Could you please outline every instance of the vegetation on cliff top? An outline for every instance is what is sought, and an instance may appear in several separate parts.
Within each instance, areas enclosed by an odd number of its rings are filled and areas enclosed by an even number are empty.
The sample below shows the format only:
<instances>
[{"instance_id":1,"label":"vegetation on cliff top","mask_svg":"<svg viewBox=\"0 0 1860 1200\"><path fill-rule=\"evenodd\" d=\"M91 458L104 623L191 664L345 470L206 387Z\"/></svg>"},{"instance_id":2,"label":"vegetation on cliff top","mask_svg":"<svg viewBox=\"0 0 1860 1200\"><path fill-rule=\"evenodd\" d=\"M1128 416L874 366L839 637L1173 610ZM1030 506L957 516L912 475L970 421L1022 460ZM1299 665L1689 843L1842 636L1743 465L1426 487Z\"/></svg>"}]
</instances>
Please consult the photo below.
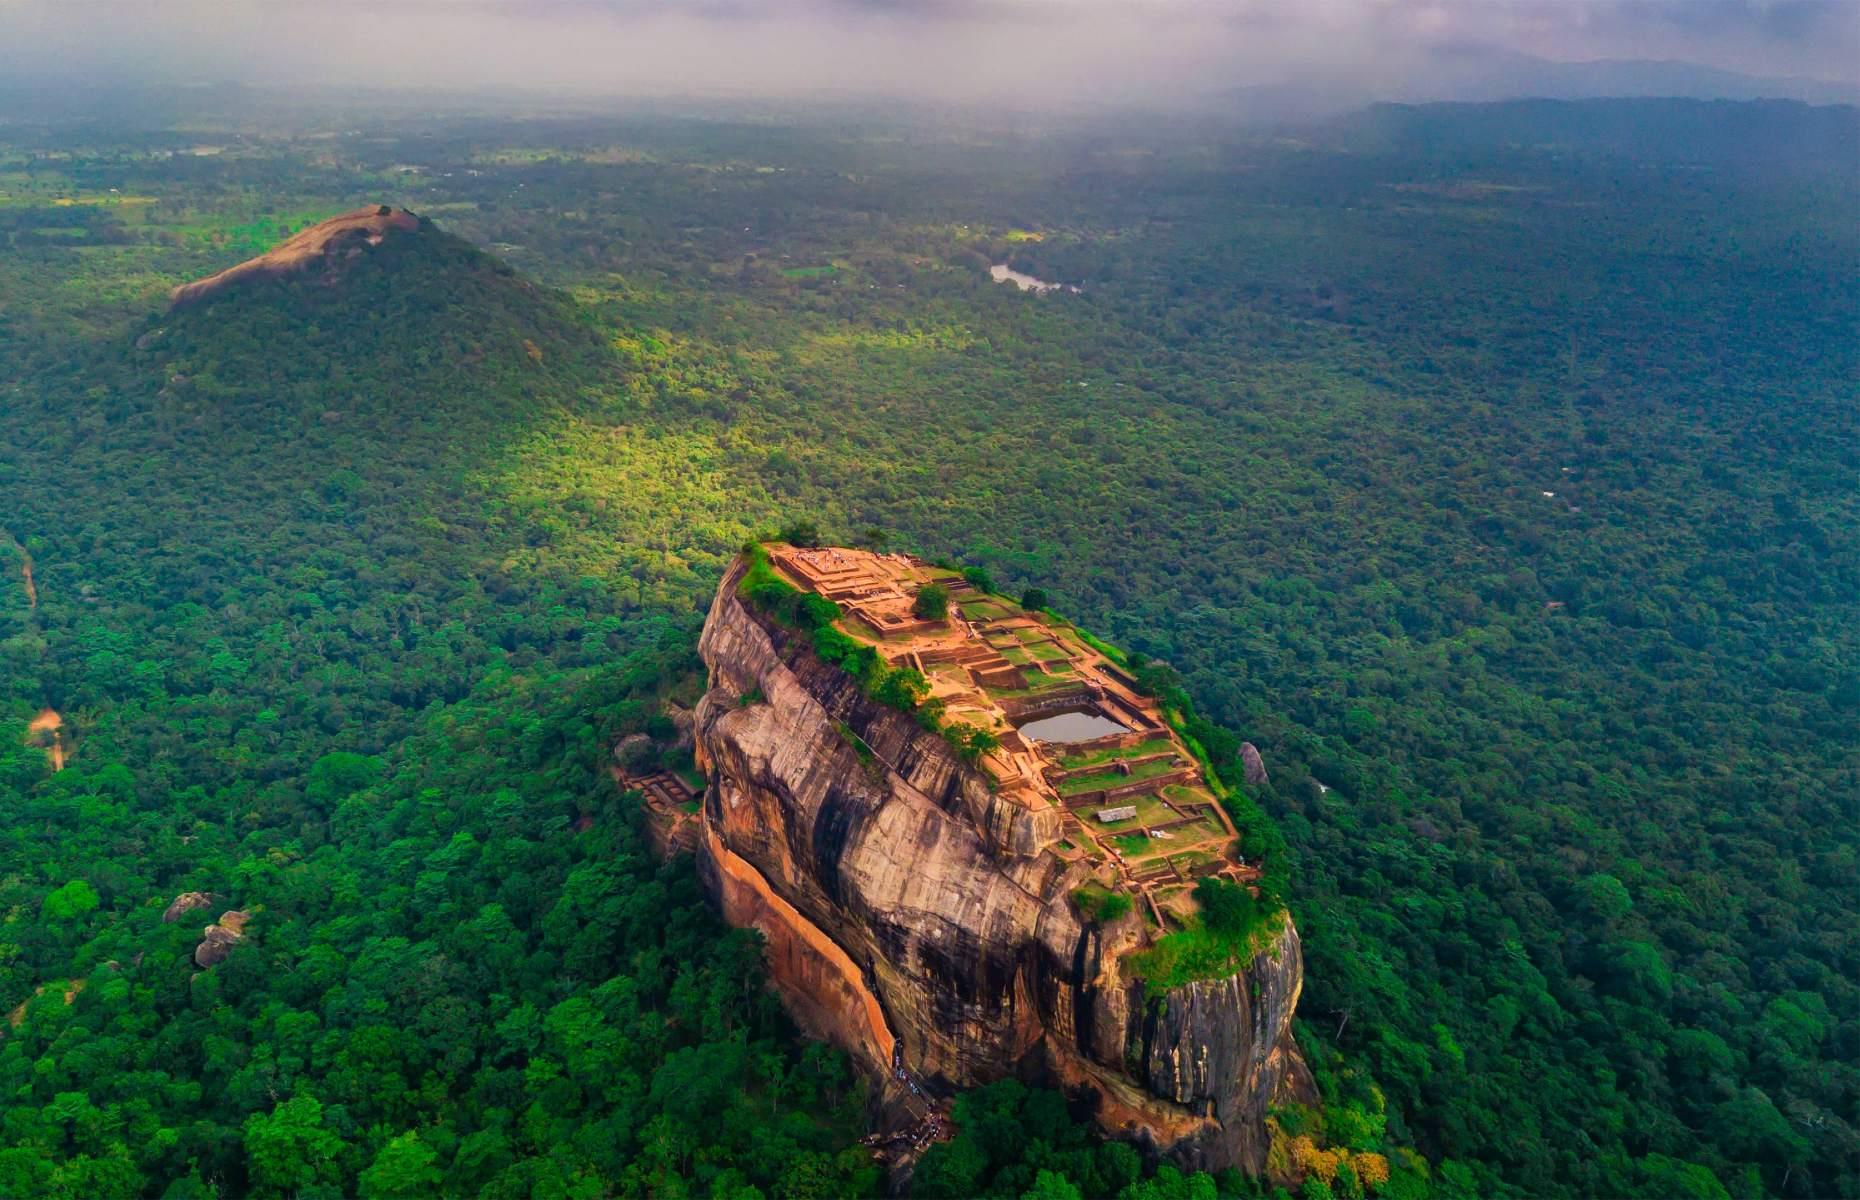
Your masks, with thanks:
<instances>
[{"instance_id":1,"label":"vegetation on cliff top","mask_svg":"<svg viewBox=\"0 0 1860 1200\"><path fill-rule=\"evenodd\" d=\"M1090 920L1101 923L1108 923L1116 920L1131 912L1132 900L1128 893L1093 884L1080 887L1073 891L1072 898L1082 914Z\"/></svg>"},{"instance_id":2,"label":"vegetation on cliff top","mask_svg":"<svg viewBox=\"0 0 1860 1200\"><path fill-rule=\"evenodd\" d=\"M1253 897L1245 888L1222 880L1207 877L1196 882L1195 897L1200 910L1192 926L1162 934L1150 945L1123 960L1123 969L1133 978L1144 981L1150 1001L1158 1002L1167 991L1198 980L1222 979L1244 970L1266 951L1287 921L1286 908Z\"/></svg>"},{"instance_id":3,"label":"vegetation on cliff top","mask_svg":"<svg viewBox=\"0 0 1860 1200\"><path fill-rule=\"evenodd\" d=\"M838 667L857 679L866 697L912 715L929 731L940 730L941 704L928 696L929 686L922 673L912 668L889 666L873 647L854 639L836 627L843 611L832 600L797 588L780 578L772 569L766 548L758 541L742 547L747 566L737 588L738 595L759 613L804 636L815 657Z\"/></svg>"}]
</instances>

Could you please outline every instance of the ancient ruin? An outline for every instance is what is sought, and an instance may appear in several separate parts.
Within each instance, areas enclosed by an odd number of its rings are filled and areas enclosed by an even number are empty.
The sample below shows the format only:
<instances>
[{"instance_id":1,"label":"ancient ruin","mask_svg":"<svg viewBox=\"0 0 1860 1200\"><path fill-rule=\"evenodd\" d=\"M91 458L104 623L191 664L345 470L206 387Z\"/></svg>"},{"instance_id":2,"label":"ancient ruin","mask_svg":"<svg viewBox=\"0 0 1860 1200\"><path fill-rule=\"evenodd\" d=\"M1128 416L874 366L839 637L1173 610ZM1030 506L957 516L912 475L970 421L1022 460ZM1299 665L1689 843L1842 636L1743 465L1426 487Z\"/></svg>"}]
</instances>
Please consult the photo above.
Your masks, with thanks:
<instances>
[{"instance_id":1,"label":"ancient ruin","mask_svg":"<svg viewBox=\"0 0 1860 1200\"><path fill-rule=\"evenodd\" d=\"M923 671L947 720L989 730L1000 743L977 763L1008 801L1029 808L1062 812L1062 836L1050 849L1064 860L1090 863L1094 882L1140 899L1159 928L1173 928L1192 907L1193 880L1210 873L1248 884L1259 875L1240 858L1234 826L1151 698L1142 694L1129 674L1083 640L1069 622L1027 610L1003 597L981 594L956 571L938 568L910 556L849 549L773 546L770 561L789 581L842 606L845 631L870 641L890 664ZM947 619L930 621L912 615L916 592L933 583L951 594Z\"/></svg>"}]
</instances>

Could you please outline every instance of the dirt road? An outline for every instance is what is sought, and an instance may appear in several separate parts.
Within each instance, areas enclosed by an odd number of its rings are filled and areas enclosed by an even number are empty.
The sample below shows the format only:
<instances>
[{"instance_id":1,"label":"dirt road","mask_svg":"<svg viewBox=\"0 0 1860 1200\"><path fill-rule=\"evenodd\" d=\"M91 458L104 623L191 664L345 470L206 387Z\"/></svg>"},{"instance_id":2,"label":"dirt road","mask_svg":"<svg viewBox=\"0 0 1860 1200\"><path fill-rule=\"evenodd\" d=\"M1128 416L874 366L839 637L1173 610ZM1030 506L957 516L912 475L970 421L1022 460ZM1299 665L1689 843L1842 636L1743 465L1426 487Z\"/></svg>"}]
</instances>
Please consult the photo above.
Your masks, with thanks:
<instances>
[{"instance_id":1,"label":"dirt road","mask_svg":"<svg viewBox=\"0 0 1860 1200\"><path fill-rule=\"evenodd\" d=\"M42 710L28 725L27 744L44 746L54 772L64 769L68 755L63 729L62 715L49 707Z\"/></svg>"}]
</instances>

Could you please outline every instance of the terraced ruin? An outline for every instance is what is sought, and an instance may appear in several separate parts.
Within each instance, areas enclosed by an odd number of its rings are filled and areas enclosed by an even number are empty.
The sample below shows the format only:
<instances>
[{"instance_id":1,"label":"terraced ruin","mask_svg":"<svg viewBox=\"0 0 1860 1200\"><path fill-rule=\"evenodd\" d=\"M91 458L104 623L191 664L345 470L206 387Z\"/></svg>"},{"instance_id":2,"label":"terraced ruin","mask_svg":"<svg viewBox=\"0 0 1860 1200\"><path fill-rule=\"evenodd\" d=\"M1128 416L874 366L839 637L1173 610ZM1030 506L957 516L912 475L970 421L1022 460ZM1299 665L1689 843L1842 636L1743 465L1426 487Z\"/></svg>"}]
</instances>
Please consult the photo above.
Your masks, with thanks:
<instances>
[{"instance_id":1,"label":"terraced ruin","mask_svg":"<svg viewBox=\"0 0 1860 1200\"><path fill-rule=\"evenodd\" d=\"M963 723L991 732L1000 743L978 761L1005 799L1030 808L1058 808L1063 814L1061 839L1049 849L1067 862L1086 861L1096 886L1142 904L1158 930L1176 929L1193 910L1194 881L1209 874L1249 885L1260 873L1240 858L1237 833L1195 760L1136 681L1062 619L980 591L958 573L903 554L773 544L768 548L772 567L792 584L841 606L840 630L876 649L889 665L922 671L947 723ZM919 591L932 583L949 591L949 610L943 619L920 618L912 609Z\"/></svg>"}]
</instances>

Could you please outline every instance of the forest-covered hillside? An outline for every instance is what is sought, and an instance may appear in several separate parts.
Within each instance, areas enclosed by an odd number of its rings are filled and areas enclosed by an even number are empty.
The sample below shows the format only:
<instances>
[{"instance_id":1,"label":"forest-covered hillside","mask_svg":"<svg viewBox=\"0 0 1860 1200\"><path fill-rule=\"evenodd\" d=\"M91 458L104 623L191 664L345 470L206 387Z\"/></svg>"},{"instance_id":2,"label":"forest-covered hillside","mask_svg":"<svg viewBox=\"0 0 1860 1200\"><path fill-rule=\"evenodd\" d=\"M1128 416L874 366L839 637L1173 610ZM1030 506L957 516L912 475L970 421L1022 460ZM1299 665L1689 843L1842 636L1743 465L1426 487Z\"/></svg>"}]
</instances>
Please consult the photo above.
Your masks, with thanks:
<instances>
[{"instance_id":1,"label":"forest-covered hillside","mask_svg":"<svg viewBox=\"0 0 1860 1200\"><path fill-rule=\"evenodd\" d=\"M661 870L604 768L613 737L658 719L660 694L693 681L688 615L628 612L597 579L559 586L515 579L499 566L500 522L469 479L534 423L593 406L617 374L610 349L568 302L431 228L386 242L332 287L313 279L248 287L173 313L159 311L47 376L82 381L14 396L7 413L21 491L9 522L36 565L37 606L8 601L7 685L14 701L57 706L76 737L69 768L53 776L13 721L4 763L8 1005L21 1004L0 1050L8 1091L0 1191L8 1195L667 1195L700 1158L718 1192L870 1191L879 1175L860 1149L861 1097L839 1056L797 1041L760 979L755 943L709 916L689 870ZM202 925L233 908L250 913L243 942L217 968L195 973ZM179 894L210 893L208 909L163 916Z\"/></svg>"},{"instance_id":2,"label":"forest-covered hillside","mask_svg":"<svg viewBox=\"0 0 1860 1200\"><path fill-rule=\"evenodd\" d=\"M1283 139L1216 131L605 119L239 128L153 133L19 126L0 149L1 557L31 562L38 595L0 590L5 908L0 1005L26 1004L1 1045L0 1192L334 1191L818 1195L873 1189L856 1087L837 1058L795 1041L758 988L754 952L703 913L687 868L654 866L603 770L607 743L691 683L690 636L725 559L748 536L807 519L839 537L959 556L1179 671L1202 710L1262 747L1273 779L1253 796L1277 817L1296 861L1288 899L1307 940L1304 1027L1328 1105L1286 1120L1406 1165L1387 1193L1830 1196L1860 1187L1860 964L1856 944L1860 585L1854 413L1860 280L1854 171L1590 136L1595 118L1524 121L1510 138L1436 135L1463 117L1423 112L1437 132L1369 137L1350 124ZM1162 1175L1088 1142L1042 1092L972 1099L965 1135L924 1162L923 1194L1020 1194L1043 1183L1159 1195L1253 1184ZM309 220L378 200L406 204L441 227L368 260L336 289L300 280L168 314L166 288L256 253ZM254 913L244 945L190 983L199 920L160 921L176 894L199 889ZM25 726L46 705L64 715L73 756L55 775ZM1737 110L1786 145L1817 145L1783 109ZM1024 292L987 276L1001 262L1079 291Z\"/></svg>"}]
</instances>

